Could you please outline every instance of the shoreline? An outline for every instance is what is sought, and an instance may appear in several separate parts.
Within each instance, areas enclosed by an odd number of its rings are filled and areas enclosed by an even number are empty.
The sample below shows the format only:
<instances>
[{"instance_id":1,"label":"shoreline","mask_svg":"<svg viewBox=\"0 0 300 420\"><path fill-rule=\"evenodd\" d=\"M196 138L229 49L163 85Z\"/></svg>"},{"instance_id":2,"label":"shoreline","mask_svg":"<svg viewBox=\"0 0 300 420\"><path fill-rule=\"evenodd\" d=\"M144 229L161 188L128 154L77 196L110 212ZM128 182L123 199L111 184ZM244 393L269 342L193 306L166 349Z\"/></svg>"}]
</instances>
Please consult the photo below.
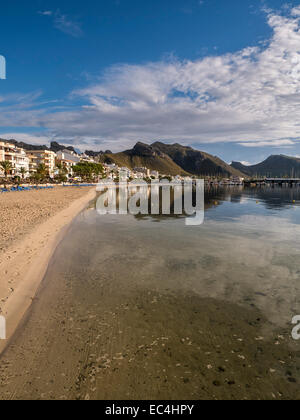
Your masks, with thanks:
<instances>
[{"instance_id":1,"label":"shoreline","mask_svg":"<svg viewBox=\"0 0 300 420\"><path fill-rule=\"evenodd\" d=\"M64 237L73 220L96 196L96 189L91 189L84 196L74 201L66 208L35 227L34 229L21 240L14 244L5 251L0 266L0 278L5 280L0 288L1 296L1 308L0 315L4 316L6 320L6 340L0 340L0 357L9 345L13 336L32 303L35 297L41 283L45 275L50 261L57 247Z\"/></svg>"}]
</instances>

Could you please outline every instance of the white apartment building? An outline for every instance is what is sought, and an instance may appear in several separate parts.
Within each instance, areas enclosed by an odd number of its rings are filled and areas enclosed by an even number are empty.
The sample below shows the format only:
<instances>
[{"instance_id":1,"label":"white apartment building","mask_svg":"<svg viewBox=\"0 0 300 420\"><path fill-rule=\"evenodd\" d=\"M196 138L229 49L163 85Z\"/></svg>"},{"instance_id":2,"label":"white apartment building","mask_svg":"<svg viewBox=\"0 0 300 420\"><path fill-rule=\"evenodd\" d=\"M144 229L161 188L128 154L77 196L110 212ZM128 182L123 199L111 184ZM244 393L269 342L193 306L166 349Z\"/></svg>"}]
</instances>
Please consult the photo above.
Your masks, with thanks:
<instances>
[{"instance_id":1,"label":"white apartment building","mask_svg":"<svg viewBox=\"0 0 300 420\"><path fill-rule=\"evenodd\" d=\"M131 171L130 169L126 167L121 167L123 168L119 168L119 175L120 181L122 177L123 182L124 181L128 180L131 176Z\"/></svg>"},{"instance_id":2,"label":"white apartment building","mask_svg":"<svg viewBox=\"0 0 300 420\"><path fill-rule=\"evenodd\" d=\"M142 174L147 177L150 177L150 170L148 168L144 167L137 167L133 169L133 173L134 172L139 175Z\"/></svg>"},{"instance_id":3,"label":"white apartment building","mask_svg":"<svg viewBox=\"0 0 300 420\"><path fill-rule=\"evenodd\" d=\"M83 162L92 163L96 163L94 158L91 158L93 157L87 155L84 153L80 155L80 161Z\"/></svg>"},{"instance_id":4,"label":"white apartment building","mask_svg":"<svg viewBox=\"0 0 300 420\"><path fill-rule=\"evenodd\" d=\"M151 171L150 176L155 178L156 179L160 178L159 177L159 172L157 171Z\"/></svg>"},{"instance_id":5,"label":"white apartment building","mask_svg":"<svg viewBox=\"0 0 300 420\"><path fill-rule=\"evenodd\" d=\"M53 151L47 150L32 150L27 152L27 155L29 159L29 167L30 173L35 173L40 165L45 165L46 169L48 172L50 177L53 177L55 173L55 168L56 162L55 164L56 155Z\"/></svg>"},{"instance_id":6,"label":"white apartment building","mask_svg":"<svg viewBox=\"0 0 300 420\"><path fill-rule=\"evenodd\" d=\"M25 170L24 176L29 176L29 160L24 149L18 147L13 144L8 142L0 141L0 162L5 161L10 162L11 166L11 172L9 176L20 176L23 169ZM0 167L0 175L4 176L4 171Z\"/></svg>"},{"instance_id":7,"label":"white apartment building","mask_svg":"<svg viewBox=\"0 0 300 420\"><path fill-rule=\"evenodd\" d=\"M76 165L80 162L80 157L67 150L63 150L65 151L59 151L56 155L56 160L57 164L61 164L64 168L65 167L68 172L68 174L72 175L72 167Z\"/></svg>"},{"instance_id":8,"label":"white apartment building","mask_svg":"<svg viewBox=\"0 0 300 420\"><path fill-rule=\"evenodd\" d=\"M104 164L103 166L106 171L109 171L118 170L118 166L115 164Z\"/></svg>"}]
</instances>

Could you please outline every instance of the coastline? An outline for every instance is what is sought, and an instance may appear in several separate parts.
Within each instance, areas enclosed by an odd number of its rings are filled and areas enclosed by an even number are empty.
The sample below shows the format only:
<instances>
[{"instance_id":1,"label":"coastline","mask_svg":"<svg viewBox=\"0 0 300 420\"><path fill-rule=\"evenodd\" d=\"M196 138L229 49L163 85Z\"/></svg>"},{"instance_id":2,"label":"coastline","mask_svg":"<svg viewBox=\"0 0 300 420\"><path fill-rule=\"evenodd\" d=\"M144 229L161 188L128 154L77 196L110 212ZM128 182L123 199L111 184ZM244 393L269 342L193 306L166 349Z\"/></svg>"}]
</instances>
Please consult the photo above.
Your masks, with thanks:
<instances>
[{"instance_id":1,"label":"coastline","mask_svg":"<svg viewBox=\"0 0 300 420\"><path fill-rule=\"evenodd\" d=\"M72 202L69 206L40 224L36 226L33 230L22 239L15 243L4 252L2 260L0 264L0 279L5 279L0 285L1 307L0 315L4 316L6 320L6 340L0 340L0 357L9 344L11 339L20 323L28 310L45 275L50 261L57 247L66 233L72 221L95 197L96 193L95 189L91 189L81 197Z\"/></svg>"}]
</instances>

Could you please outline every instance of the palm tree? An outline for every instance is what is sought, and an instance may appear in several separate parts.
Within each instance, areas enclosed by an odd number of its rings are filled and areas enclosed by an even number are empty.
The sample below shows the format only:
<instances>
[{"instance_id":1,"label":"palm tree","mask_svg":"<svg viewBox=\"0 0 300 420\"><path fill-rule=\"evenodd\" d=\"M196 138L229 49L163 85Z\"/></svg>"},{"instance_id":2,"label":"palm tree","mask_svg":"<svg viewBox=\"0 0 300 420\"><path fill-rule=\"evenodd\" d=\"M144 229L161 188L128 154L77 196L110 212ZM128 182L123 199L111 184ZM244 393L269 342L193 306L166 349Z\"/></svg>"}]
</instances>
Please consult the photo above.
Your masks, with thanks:
<instances>
[{"instance_id":1,"label":"palm tree","mask_svg":"<svg viewBox=\"0 0 300 420\"><path fill-rule=\"evenodd\" d=\"M58 163L57 166L58 172L59 170L59 175L63 175L66 176L68 174L68 170L67 169L62 163Z\"/></svg>"},{"instance_id":2,"label":"palm tree","mask_svg":"<svg viewBox=\"0 0 300 420\"><path fill-rule=\"evenodd\" d=\"M10 162L8 161L2 161L4 162L0 162L0 167L3 169L4 173L6 179L7 177L10 173L12 169L12 166Z\"/></svg>"},{"instance_id":3,"label":"palm tree","mask_svg":"<svg viewBox=\"0 0 300 420\"><path fill-rule=\"evenodd\" d=\"M49 173L45 164L40 164L37 169L37 173L39 177L43 180L49 176Z\"/></svg>"},{"instance_id":4,"label":"palm tree","mask_svg":"<svg viewBox=\"0 0 300 420\"><path fill-rule=\"evenodd\" d=\"M58 173L55 178L56 178L57 181L62 182L66 182L68 179L67 175L69 175L68 172L67 168L61 163L58 163L57 165Z\"/></svg>"},{"instance_id":5,"label":"palm tree","mask_svg":"<svg viewBox=\"0 0 300 420\"><path fill-rule=\"evenodd\" d=\"M24 179L27 172L25 168L24 167L20 168L19 174L20 173L22 179Z\"/></svg>"}]
</instances>

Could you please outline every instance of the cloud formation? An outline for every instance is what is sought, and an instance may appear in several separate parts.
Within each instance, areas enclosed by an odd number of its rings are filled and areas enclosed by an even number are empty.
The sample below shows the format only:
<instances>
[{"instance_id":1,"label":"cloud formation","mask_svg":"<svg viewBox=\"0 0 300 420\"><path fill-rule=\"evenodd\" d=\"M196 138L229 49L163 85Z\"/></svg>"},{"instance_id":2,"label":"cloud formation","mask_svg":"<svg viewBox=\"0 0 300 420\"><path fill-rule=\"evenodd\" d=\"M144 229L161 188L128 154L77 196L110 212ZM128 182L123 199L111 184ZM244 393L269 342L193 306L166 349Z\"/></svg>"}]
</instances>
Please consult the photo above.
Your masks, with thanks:
<instances>
[{"instance_id":1,"label":"cloud formation","mask_svg":"<svg viewBox=\"0 0 300 420\"><path fill-rule=\"evenodd\" d=\"M192 61L188 60L182 61L174 59L141 65L121 65L108 69L96 84L72 93L73 101L85 103L80 108L50 112L45 109L33 110L28 119L35 126L47 127L58 139L62 138L78 146L119 148L128 147L138 140L150 142L158 139L168 141L179 141L186 144L232 142L248 147L268 146L279 147L289 147L299 142L300 138L300 6L289 10L285 15L269 11L266 16L267 22L274 32L271 37L263 46L249 47L235 53L207 57ZM65 17L61 16L59 23L67 27ZM21 117L28 113L22 110ZM2 112L1 120L6 119Z\"/></svg>"},{"instance_id":2,"label":"cloud formation","mask_svg":"<svg viewBox=\"0 0 300 420\"><path fill-rule=\"evenodd\" d=\"M53 12L51 11L40 11L37 13L43 16L52 16L53 14Z\"/></svg>"},{"instance_id":3,"label":"cloud formation","mask_svg":"<svg viewBox=\"0 0 300 420\"><path fill-rule=\"evenodd\" d=\"M40 15L45 16L52 17L53 19L53 23L55 28L63 32L76 38L82 37L83 36L83 32L80 24L68 16L64 14L62 14L60 10L55 11L47 10L46 11L42 11L38 12Z\"/></svg>"},{"instance_id":4,"label":"cloud formation","mask_svg":"<svg viewBox=\"0 0 300 420\"><path fill-rule=\"evenodd\" d=\"M20 142L24 142L28 144L35 145L48 145L49 141L49 137L47 136L43 136L42 134L38 135L34 134L15 133L11 132L8 133L6 132L0 134L0 138L3 139L11 140L12 139Z\"/></svg>"}]
</instances>

